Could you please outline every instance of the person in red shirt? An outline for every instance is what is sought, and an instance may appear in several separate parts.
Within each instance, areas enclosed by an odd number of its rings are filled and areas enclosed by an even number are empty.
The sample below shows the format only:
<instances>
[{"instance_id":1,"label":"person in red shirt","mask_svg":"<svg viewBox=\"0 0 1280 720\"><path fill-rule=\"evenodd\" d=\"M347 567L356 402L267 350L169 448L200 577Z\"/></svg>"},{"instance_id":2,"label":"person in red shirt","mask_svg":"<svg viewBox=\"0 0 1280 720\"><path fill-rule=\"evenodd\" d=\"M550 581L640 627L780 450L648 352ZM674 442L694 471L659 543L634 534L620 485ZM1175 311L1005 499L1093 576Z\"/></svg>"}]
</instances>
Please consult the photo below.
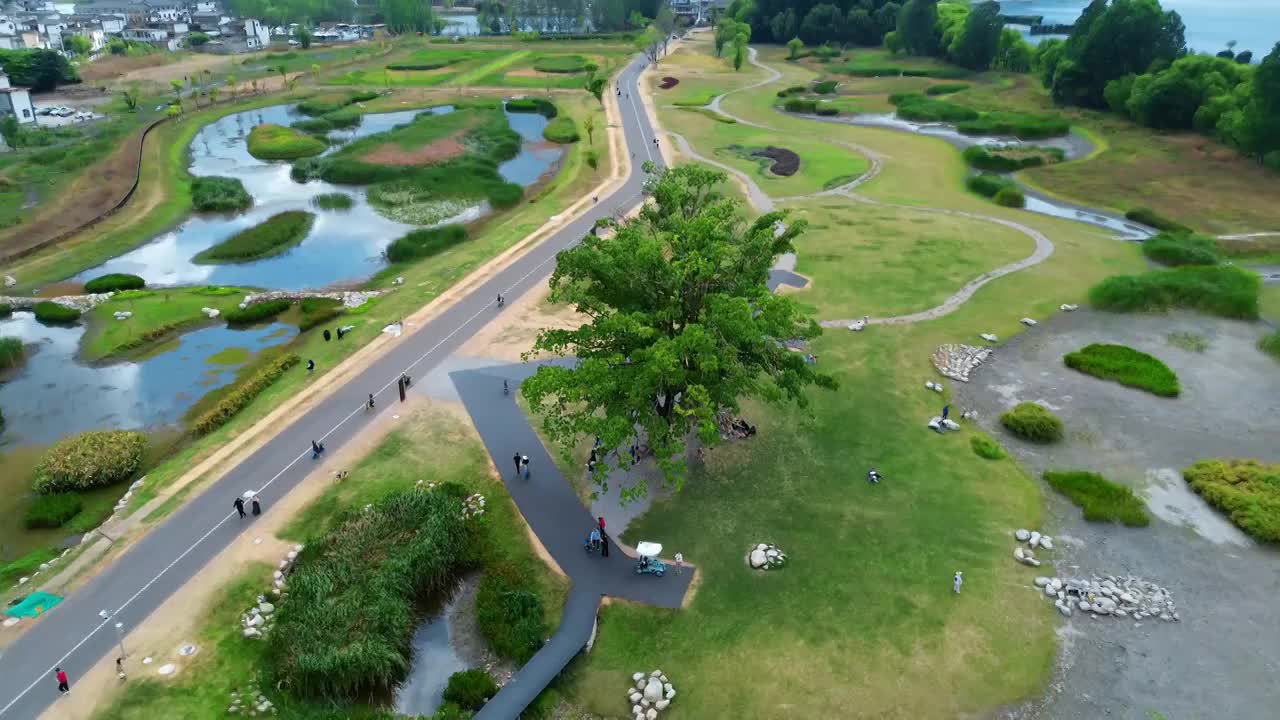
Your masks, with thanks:
<instances>
[{"instance_id":1,"label":"person in red shirt","mask_svg":"<svg viewBox=\"0 0 1280 720\"><path fill-rule=\"evenodd\" d=\"M58 689L60 693L65 693L69 692L69 680L67 675L60 667L56 667L55 670L56 678L58 682Z\"/></svg>"},{"instance_id":2,"label":"person in red shirt","mask_svg":"<svg viewBox=\"0 0 1280 720\"><path fill-rule=\"evenodd\" d=\"M599 528L602 534L604 533L605 529L605 521L603 517L599 515L598 520Z\"/></svg>"}]
</instances>

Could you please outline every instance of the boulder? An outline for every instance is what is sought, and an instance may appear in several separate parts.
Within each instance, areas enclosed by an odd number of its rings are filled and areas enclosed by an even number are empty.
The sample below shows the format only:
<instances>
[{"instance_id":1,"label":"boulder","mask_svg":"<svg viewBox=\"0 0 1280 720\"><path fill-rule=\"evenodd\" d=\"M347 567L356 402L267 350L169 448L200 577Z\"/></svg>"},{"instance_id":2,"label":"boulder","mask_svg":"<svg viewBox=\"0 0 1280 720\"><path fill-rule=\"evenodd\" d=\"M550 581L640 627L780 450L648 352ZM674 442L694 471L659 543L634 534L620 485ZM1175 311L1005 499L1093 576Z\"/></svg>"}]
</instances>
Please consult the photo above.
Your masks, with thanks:
<instances>
[{"instance_id":1,"label":"boulder","mask_svg":"<svg viewBox=\"0 0 1280 720\"><path fill-rule=\"evenodd\" d=\"M1041 547L1045 549L1051 550L1053 549L1052 542L1052 538L1048 536L1042 536L1039 543Z\"/></svg>"},{"instance_id":2,"label":"boulder","mask_svg":"<svg viewBox=\"0 0 1280 720\"><path fill-rule=\"evenodd\" d=\"M1051 580L1050 578L1042 576L1037 576L1033 581L1036 587L1043 588L1050 584Z\"/></svg>"},{"instance_id":3,"label":"boulder","mask_svg":"<svg viewBox=\"0 0 1280 720\"><path fill-rule=\"evenodd\" d=\"M628 698L634 705L640 702L643 696L640 692L632 691L628 697Z\"/></svg>"},{"instance_id":4,"label":"boulder","mask_svg":"<svg viewBox=\"0 0 1280 720\"><path fill-rule=\"evenodd\" d=\"M650 677L659 678L662 676L662 672L659 670L655 670L650 673Z\"/></svg>"},{"instance_id":5,"label":"boulder","mask_svg":"<svg viewBox=\"0 0 1280 720\"><path fill-rule=\"evenodd\" d=\"M1021 542L1024 542L1030 539L1031 533L1027 530L1023 529L1019 529L1015 531L1014 535L1017 540Z\"/></svg>"},{"instance_id":6,"label":"boulder","mask_svg":"<svg viewBox=\"0 0 1280 720\"><path fill-rule=\"evenodd\" d=\"M654 708L650 708L646 711L645 716L647 720L656 720L658 715L658 711Z\"/></svg>"},{"instance_id":7,"label":"boulder","mask_svg":"<svg viewBox=\"0 0 1280 720\"><path fill-rule=\"evenodd\" d=\"M670 686L668 678L664 674L659 676L660 681L664 684L665 688Z\"/></svg>"},{"instance_id":8,"label":"boulder","mask_svg":"<svg viewBox=\"0 0 1280 720\"><path fill-rule=\"evenodd\" d=\"M634 682L638 682L642 681L645 677L644 673L638 672L634 673L632 677Z\"/></svg>"},{"instance_id":9,"label":"boulder","mask_svg":"<svg viewBox=\"0 0 1280 720\"><path fill-rule=\"evenodd\" d=\"M633 705L632 710L633 715L643 716L643 709L638 705Z\"/></svg>"},{"instance_id":10,"label":"boulder","mask_svg":"<svg viewBox=\"0 0 1280 720\"><path fill-rule=\"evenodd\" d=\"M4 287L13 287L17 285L17 280L13 276L9 275L4 275Z\"/></svg>"},{"instance_id":11,"label":"boulder","mask_svg":"<svg viewBox=\"0 0 1280 720\"><path fill-rule=\"evenodd\" d=\"M644 688L643 697L651 702L655 702L663 697L663 687L661 682L655 678L651 678Z\"/></svg>"},{"instance_id":12,"label":"boulder","mask_svg":"<svg viewBox=\"0 0 1280 720\"><path fill-rule=\"evenodd\" d=\"M1038 531L1032 531L1028 540L1033 547L1039 544L1039 542L1042 536Z\"/></svg>"},{"instance_id":13,"label":"boulder","mask_svg":"<svg viewBox=\"0 0 1280 720\"><path fill-rule=\"evenodd\" d=\"M767 564L768 560L766 553L761 550L757 549L750 552L750 563L751 567L757 569L762 568Z\"/></svg>"},{"instance_id":14,"label":"boulder","mask_svg":"<svg viewBox=\"0 0 1280 720\"><path fill-rule=\"evenodd\" d=\"M671 700L675 697L676 693L676 689L669 689L665 694L665 699Z\"/></svg>"},{"instance_id":15,"label":"boulder","mask_svg":"<svg viewBox=\"0 0 1280 720\"><path fill-rule=\"evenodd\" d=\"M1050 584L1055 591L1061 591L1063 588L1063 584L1061 580L1057 578L1053 578L1050 580Z\"/></svg>"},{"instance_id":16,"label":"boulder","mask_svg":"<svg viewBox=\"0 0 1280 720\"><path fill-rule=\"evenodd\" d=\"M259 603L258 609L263 615L268 615L274 612L275 608L273 604L269 602L264 601Z\"/></svg>"},{"instance_id":17,"label":"boulder","mask_svg":"<svg viewBox=\"0 0 1280 720\"><path fill-rule=\"evenodd\" d=\"M670 700L663 699L656 702L654 707L660 711L666 709L670 704Z\"/></svg>"},{"instance_id":18,"label":"boulder","mask_svg":"<svg viewBox=\"0 0 1280 720\"><path fill-rule=\"evenodd\" d=\"M1080 600L1078 603L1078 609L1082 611L1086 611L1090 610L1090 603L1085 600Z\"/></svg>"},{"instance_id":19,"label":"boulder","mask_svg":"<svg viewBox=\"0 0 1280 720\"><path fill-rule=\"evenodd\" d=\"M1013 554L1014 558L1019 562L1024 562L1026 558L1025 552L1021 546L1016 546Z\"/></svg>"},{"instance_id":20,"label":"boulder","mask_svg":"<svg viewBox=\"0 0 1280 720\"><path fill-rule=\"evenodd\" d=\"M1023 317L1020 322L1025 325L1030 327L1037 325L1037 321L1031 318Z\"/></svg>"},{"instance_id":21,"label":"boulder","mask_svg":"<svg viewBox=\"0 0 1280 720\"><path fill-rule=\"evenodd\" d=\"M959 424L952 420L948 418L941 421L941 423L946 429L954 431L960 429Z\"/></svg>"},{"instance_id":22,"label":"boulder","mask_svg":"<svg viewBox=\"0 0 1280 720\"><path fill-rule=\"evenodd\" d=\"M988 342L992 342L993 343L998 342L998 336L990 333L983 333L978 336L982 339Z\"/></svg>"},{"instance_id":23,"label":"boulder","mask_svg":"<svg viewBox=\"0 0 1280 720\"><path fill-rule=\"evenodd\" d=\"M761 543L756 546L756 549L761 551L765 551L768 549L768 545L764 543Z\"/></svg>"},{"instance_id":24,"label":"boulder","mask_svg":"<svg viewBox=\"0 0 1280 720\"><path fill-rule=\"evenodd\" d=\"M1071 312L1077 310L1079 306L1075 304L1062 304L1060 307L1061 310L1065 312Z\"/></svg>"}]
</instances>

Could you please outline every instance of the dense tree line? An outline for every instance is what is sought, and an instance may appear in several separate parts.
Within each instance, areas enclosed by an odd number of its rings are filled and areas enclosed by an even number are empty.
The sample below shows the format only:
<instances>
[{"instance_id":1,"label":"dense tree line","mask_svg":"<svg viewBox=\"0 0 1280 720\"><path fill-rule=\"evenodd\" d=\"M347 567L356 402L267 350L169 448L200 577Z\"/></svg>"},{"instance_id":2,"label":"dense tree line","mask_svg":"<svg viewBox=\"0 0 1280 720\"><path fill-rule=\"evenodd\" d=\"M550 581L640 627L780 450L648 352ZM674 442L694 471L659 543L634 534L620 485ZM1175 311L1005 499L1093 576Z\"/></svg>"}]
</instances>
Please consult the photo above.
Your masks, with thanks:
<instances>
[{"instance_id":1,"label":"dense tree line","mask_svg":"<svg viewBox=\"0 0 1280 720\"><path fill-rule=\"evenodd\" d=\"M797 36L808 45L834 44L879 45L887 32L894 29L901 5L894 0L837 0L833 2L820 2L816 0L735 0L728 8L728 15L738 21L747 23L751 28L751 37L754 41L784 44Z\"/></svg>"},{"instance_id":2,"label":"dense tree line","mask_svg":"<svg viewBox=\"0 0 1280 720\"><path fill-rule=\"evenodd\" d=\"M29 88L38 92L51 90L61 85L81 82L78 73L66 57L55 51L49 50L8 50L0 49L0 66L9 77L12 85Z\"/></svg>"}]
</instances>

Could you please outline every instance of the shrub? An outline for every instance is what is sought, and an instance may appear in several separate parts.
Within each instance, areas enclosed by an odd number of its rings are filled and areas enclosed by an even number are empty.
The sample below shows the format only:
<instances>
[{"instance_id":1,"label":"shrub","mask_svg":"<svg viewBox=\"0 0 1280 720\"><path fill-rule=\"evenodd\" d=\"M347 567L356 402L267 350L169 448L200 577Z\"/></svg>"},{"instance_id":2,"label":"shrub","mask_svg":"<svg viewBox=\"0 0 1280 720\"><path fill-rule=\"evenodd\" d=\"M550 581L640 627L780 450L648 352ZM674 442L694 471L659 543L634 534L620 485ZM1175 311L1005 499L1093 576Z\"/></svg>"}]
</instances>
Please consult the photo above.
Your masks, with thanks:
<instances>
[{"instance_id":1,"label":"shrub","mask_svg":"<svg viewBox=\"0 0 1280 720\"><path fill-rule=\"evenodd\" d=\"M587 165L593 170L598 169L599 161L599 156L597 151L593 149L585 151L584 158Z\"/></svg>"},{"instance_id":2,"label":"shrub","mask_svg":"<svg viewBox=\"0 0 1280 720\"><path fill-rule=\"evenodd\" d=\"M1066 135L1070 130L1070 123L1066 118L1055 115L1036 115L1014 112L997 111L982 113L979 118L957 122L956 127L959 132L970 135L1008 135L1023 139L1040 139Z\"/></svg>"},{"instance_id":3,"label":"shrub","mask_svg":"<svg viewBox=\"0 0 1280 720\"><path fill-rule=\"evenodd\" d=\"M0 304L0 318L4 318L9 316L12 314L13 310L11 306L7 304Z\"/></svg>"},{"instance_id":4,"label":"shrub","mask_svg":"<svg viewBox=\"0 0 1280 720\"><path fill-rule=\"evenodd\" d=\"M1107 278L1089 290L1089 301L1098 309L1116 312L1152 312L1178 308L1189 309L1233 319L1255 320L1258 316L1258 298L1260 279L1256 274L1231 266L1194 266Z\"/></svg>"},{"instance_id":5,"label":"shrub","mask_svg":"<svg viewBox=\"0 0 1280 720\"><path fill-rule=\"evenodd\" d=\"M32 309L35 317L38 321L48 324L67 324L76 322L82 314L80 310L62 305L51 301L43 301L34 305Z\"/></svg>"},{"instance_id":6,"label":"shrub","mask_svg":"<svg viewBox=\"0 0 1280 720\"><path fill-rule=\"evenodd\" d=\"M348 97L348 104L371 101L379 97L379 93L377 91L369 90L359 90L351 93Z\"/></svg>"},{"instance_id":7,"label":"shrub","mask_svg":"<svg viewBox=\"0 0 1280 720\"><path fill-rule=\"evenodd\" d=\"M839 115L839 108L828 105L819 103L815 109L815 114L819 116L835 116Z\"/></svg>"},{"instance_id":8,"label":"shrub","mask_svg":"<svg viewBox=\"0 0 1280 720\"><path fill-rule=\"evenodd\" d=\"M316 215L303 211L286 211L273 216L260 224L243 230L229 238L197 254L192 261L198 264L210 264L244 262L277 255L302 242L312 227Z\"/></svg>"},{"instance_id":9,"label":"shrub","mask_svg":"<svg viewBox=\"0 0 1280 720\"><path fill-rule=\"evenodd\" d=\"M534 60L533 67L537 72L556 73L577 73L585 71L589 63L586 58L580 55L555 55L540 57Z\"/></svg>"},{"instance_id":10,"label":"shrub","mask_svg":"<svg viewBox=\"0 0 1280 720\"><path fill-rule=\"evenodd\" d=\"M136 275L119 273L113 273L97 277L86 282L84 288L86 293L102 293L140 289L145 287L145 280L141 277Z\"/></svg>"},{"instance_id":11,"label":"shrub","mask_svg":"<svg viewBox=\"0 0 1280 720\"><path fill-rule=\"evenodd\" d=\"M1006 207L1020 208L1025 207L1026 201L1024 194L1021 189L1014 187L1004 187L997 192L993 199L997 204Z\"/></svg>"},{"instance_id":12,"label":"shrub","mask_svg":"<svg viewBox=\"0 0 1280 720\"><path fill-rule=\"evenodd\" d=\"M392 242L385 251L388 261L394 263L404 262L433 256L467 240L468 236L465 226L458 224L453 224L440 227L413 231Z\"/></svg>"},{"instance_id":13,"label":"shrub","mask_svg":"<svg viewBox=\"0 0 1280 720\"><path fill-rule=\"evenodd\" d=\"M254 127L250 132L248 139L248 152L256 158L266 160L293 160L320 154L328 147L328 143L314 136L299 131L292 128L266 123Z\"/></svg>"},{"instance_id":14,"label":"shrub","mask_svg":"<svg viewBox=\"0 0 1280 720\"><path fill-rule=\"evenodd\" d=\"M983 458L990 460L999 460L1007 456L1002 447L994 440L984 435L978 434L973 434L970 439L971 447L975 454Z\"/></svg>"},{"instance_id":15,"label":"shrub","mask_svg":"<svg viewBox=\"0 0 1280 720\"><path fill-rule=\"evenodd\" d=\"M396 63L385 65L386 69L394 71L422 71L433 70L448 66L458 61L456 57L443 56L438 58L429 60L419 60L408 63Z\"/></svg>"},{"instance_id":16,"label":"shrub","mask_svg":"<svg viewBox=\"0 0 1280 720\"><path fill-rule=\"evenodd\" d=\"M548 140L560 144L568 144L576 142L580 139L576 126L572 119L568 117L557 117L548 123L543 132L543 136Z\"/></svg>"},{"instance_id":17,"label":"shrub","mask_svg":"<svg viewBox=\"0 0 1280 720\"><path fill-rule=\"evenodd\" d=\"M1142 242L1143 254L1149 259L1169 266L1200 265L1215 265L1221 260L1215 239L1194 233L1178 232L1162 232Z\"/></svg>"},{"instance_id":18,"label":"shrub","mask_svg":"<svg viewBox=\"0 0 1280 720\"><path fill-rule=\"evenodd\" d=\"M838 82L833 80L826 80L824 81L816 82L813 86L813 92L820 94L830 94L835 92Z\"/></svg>"},{"instance_id":19,"label":"shrub","mask_svg":"<svg viewBox=\"0 0 1280 720\"><path fill-rule=\"evenodd\" d=\"M1276 359L1280 361L1280 331L1277 331L1263 337L1259 342L1259 349Z\"/></svg>"},{"instance_id":20,"label":"shrub","mask_svg":"<svg viewBox=\"0 0 1280 720\"><path fill-rule=\"evenodd\" d=\"M1063 437L1064 431L1062 422L1046 408L1036 403L1023 402L1000 416L1000 421L1003 426L1016 436L1031 442L1046 444L1059 441Z\"/></svg>"},{"instance_id":21,"label":"shrub","mask_svg":"<svg viewBox=\"0 0 1280 720\"><path fill-rule=\"evenodd\" d=\"M453 703L464 709L471 710L478 710L497 693L498 687L492 676L485 670L481 668L474 668L454 673L449 677L447 685L443 693L443 700L448 703Z\"/></svg>"},{"instance_id":22,"label":"shrub","mask_svg":"<svg viewBox=\"0 0 1280 720\"><path fill-rule=\"evenodd\" d=\"M1192 232L1191 228L1159 214L1149 208L1137 207L1125 212L1125 218L1162 231L1187 233Z\"/></svg>"},{"instance_id":23,"label":"shrub","mask_svg":"<svg viewBox=\"0 0 1280 720\"><path fill-rule=\"evenodd\" d=\"M1018 189L1016 183L1011 179L997 175L985 173L982 173L966 177L966 187L970 190L985 197L993 198L1004 189Z\"/></svg>"},{"instance_id":24,"label":"shrub","mask_svg":"<svg viewBox=\"0 0 1280 720\"><path fill-rule=\"evenodd\" d=\"M516 568L499 566L489 568L479 583L476 599L476 615L478 629L498 655L522 663L527 662L543 645L546 633L544 614L541 597L530 587L526 575Z\"/></svg>"},{"instance_id":25,"label":"shrub","mask_svg":"<svg viewBox=\"0 0 1280 720\"><path fill-rule=\"evenodd\" d=\"M1211 459L1198 461L1184 470L1184 477L1191 487L1211 505L1228 514L1232 522L1255 539L1273 543L1280 542L1280 464L1266 464L1256 460L1236 459L1231 460Z\"/></svg>"},{"instance_id":26,"label":"shrub","mask_svg":"<svg viewBox=\"0 0 1280 720\"><path fill-rule=\"evenodd\" d=\"M354 204L354 200L351 196L344 193L324 193L313 198L313 202L318 208L326 210L346 210L351 208Z\"/></svg>"},{"instance_id":27,"label":"shrub","mask_svg":"<svg viewBox=\"0 0 1280 720\"><path fill-rule=\"evenodd\" d=\"M1044 156L1037 154L1023 154L1016 156L1005 155L982 146L970 146L964 150L962 154L967 164L980 170L1001 173L1008 173L1045 164ZM1047 154L1056 155L1052 151L1060 149L1054 148L1045 148Z\"/></svg>"},{"instance_id":28,"label":"shrub","mask_svg":"<svg viewBox=\"0 0 1280 720\"><path fill-rule=\"evenodd\" d=\"M925 90L925 94L931 96L945 95L963 91L968 89L970 85L966 83L940 83L929 86Z\"/></svg>"},{"instance_id":29,"label":"shrub","mask_svg":"<svg viewBox=\"0 0 1280 720\"><path fill-rule=\"evenodd\" d=\"M220 212L246 209L252 205L252 197L248 194L240 180L235 178L209 176L193 178L192 187L192 195L193 207L199 211L207 211Z\"/></svg>"},{"instance_id":30,"label":"shrub","mask_svg":"<svg viewBox=\"0 0 1280 720\"><path fill-rule=\"evenodd\" d=\"M302 318L298 324L299 331L305 331L330 321L343 313L344 307L341 301L324 298L304 298L300 303Z\"/></svg>"},{"instance_id":31,"label":"shrub","mask_svg":"<svg viewBox=\"0 0 1280 720\"><path fill-rule=\"evenodd\" d=\"M0 370L8 369L20 365L25 356L25 350L24 345L21 339L13 337L0 337Z\"/></svg>"},{"instance_id":32,"label":"shrub","mask_svg":"<svg viewBox=\"0 0 1280 720\"><path fill-rule=\"evenodd\" d=\"M241 309L230 311L223 316L229 324L238 325L254 323L273 318L288 309L291 304L289 300L283 299L275 299L256 303Z\"/></svg>"},{"instance_id":33,"label":"shrub","mask_svg":"<svg viewBox=\"0 0 1280 720\"><path fill-rule=\"evenodd\" d=\"M139 431L87 431L86 432L61 440L44 453L35 466L33 488L39 494L85 490L112 484L129 479L141 466L146 445L146 435Z\"/></svg>"},{"instance_id":34,"label":"shrub","mask_svg":"<svg viewBox=\"0 0 1280 720\"><path fill-rule=\"evenodd\" d=\"M224 424L245 407L257 396L288 370L300 362L300 358L292 353L274 358L266 362L244 382L237 385L220 399L212 408L195 419L191 424L190 431L197 436L206 435Z\"/></svg>"},{"instance_id":35,"label":"shrub","mask_svg":"<svg viewBox=\"0 0 1280 720\"><path fill-rule=\"evenodd\" d=\"M900 117L910 120L924 122L957 122L977 120L980 116L978 112L970 108L945 101L932 99L920 94L908 93L891 95L888 100L895 106Z\"/></svg>"},{"instance_id":36,"label":"shrub","mask_svg":"<svg viewBox=\"0 0 1280 720\"><path fill-rule=\"evenodd\" d=\"M808 114L812 114L816 113L817 107L817 102L812 99L792 97L786 100L783 106L785 111L795 113Z\"/></svg>"},{"instance_id":37,"label":"shrub","mask_svg":"<svg viewBox=\"0 0 1280 720\"><path fill-rule=\"evenodd\" d=\"M1126 386L1141 389L1162 397L1176 397L1180 392L1178 380L1175 373L1157 358L1125 346L1108 344L1091 344L1078 351L1064 355L1064 364L1073 369L1102 379L1111 380Z\"/></svg>"},{"instance_id":38,"label":"shrub","mask_svg":"<svg viewBox=\"0 0 1280 720\"><path fill-rule=\"evenodd\" d=\"M27 509L24 520L27 529L50 528L60 528L81 511L83 504L79 494L68 492L63 492L37 496L33 503Z\"/></svg>"},{"instance_id":39,"label":"shrub","mask_svg":"<svg viewBox=\"0 0 1280 720\"><path fill-rule=\"evenodd\" d=\"M506 101L505 108L508 112L517 113L537 113L549 118L555 118L558 113L557 107L550 101L540 98L517 98Z\"/></svg>"},{"instance_id":40,"label":"shrub","mask_svg":"<svg viewBox=\"0 0 1280 720\"><path fill-rule=\"evenodd\" d=\"M806 93L809 90L803 86L790 86L790 87L777 91L776 95L780 98L786 98L792 96Z\"/></svg>"},{"instance_id":41,"label":"shrub","mask_svg":"<svg viewBox=\"0 0 1280 720\"><path fill-rule=\"evenodd\" d=\"M1084 518L1088 521L1099 522L1118 522L1130 527L1146 527L1150 519L1144 504L1128 487L1108 480L1096 473L1080 471L1046 471L1043 476L1047 483L1082 509Z\"/></svg>"},{"instance_id":42,"label":"shrub","mask_svg":"<svg viewBox=\"0 0 1280 720\"><path fill-rule=\"evenodd\" d=\"M459 500L445 493L408 490L388 495L368 509L354 511L338 526L308 543L289 578L289 592L277 609L275 629L267 637L264 664L273 685L299 697L350 700L389 690L405 676L410 664L410 640L418 621L414 603L420 597L445 590L468 547L469 536Z\"/></svg>"}]
</instances>

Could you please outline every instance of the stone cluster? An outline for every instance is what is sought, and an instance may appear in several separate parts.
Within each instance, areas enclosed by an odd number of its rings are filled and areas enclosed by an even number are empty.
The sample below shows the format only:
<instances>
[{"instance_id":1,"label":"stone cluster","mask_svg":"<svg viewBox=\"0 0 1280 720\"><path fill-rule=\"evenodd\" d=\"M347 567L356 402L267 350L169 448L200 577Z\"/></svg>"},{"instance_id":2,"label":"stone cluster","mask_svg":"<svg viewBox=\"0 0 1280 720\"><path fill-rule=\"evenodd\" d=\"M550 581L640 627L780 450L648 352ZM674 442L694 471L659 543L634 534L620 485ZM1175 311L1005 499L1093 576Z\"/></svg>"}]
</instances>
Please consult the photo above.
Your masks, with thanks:
<instances>
[{"instance_id":1,"label":"stone cluster","mask_svg":"<svg viewBox=\"0 0 1280 720\"><path fill-rule=\"evenodd\" d=\"M341 301L344 307L351 308L360 306L369 300L382 294L382 291L317 291L295 290L280 290L246 295L239 307L243 309L249 306L263 302L280 299L291 300L299 300L305 298L323 298Z\"/></svg>"},{"instance_id":2,"label":"stone cluster","mask_svg":"<svg viewBox=\"0 0 1280 720\"><path fill-rule=\"evenodd\" d=\"M954 421L948 418L944 419L940 416L933 416L927 424L927 427L939 433L944 433L948 431L957 431L961 429L960 425Z\"/></svg>"},{"instance_id":3,"label":"stone cluster","mask_svg":"<svg viewBox=\"0 0 1280 720\"><path fill-rule=\"evenodd\" d=\"M1042 562L1035 557L1034 549L1041 548L1048 550L1053 550L1053 541L1051 537L1037 532L1024 529L1019 529L1014 532L1015 539L1020 543L1014 549L1013 557L1017 562L1034 567L1039 567ZM1029 547L1023 548L1022 543L1026 543Z\"/></svg>"},{"instance_id":4,"label":"stone cluster","mask_svg":"<svg viewBox=\"0 0 1280 720\"><path fill-rule=\"evenodd\" d=\"M781 567L787 562L787 556L777 546L767 543L757 543L748 554L748 563L753 569L766 570L773 570Z\"/></svg>"},{"instance_id":5,"label":"stone cluster","mask_svg":"<svg viewBox=\"0 0 1280 720\"><path fill-rule=\"evenodd\" d=\"M676 695L676 691L666 676L659 669L647 674L639 672L633 674L633 684L627 693L627 698L631 705L632 720L655 720L661 712L668 707Z\"/></svg>"},{"instance_id":6,"label":"stone cluster","mask_svg":"<svg viewBox=\"0 0 1280 720\"><path fill-rule=\"evenodd\" d=\"M960 344L946 344L939 347L932 355L932 362L939 373L946 377L963 382L968 382L970 373L989 357L992 351L990 348L978 347Z\"/></svg>"},{"instance_id":7,"label":"stone cluster","mask_svg":"<svg viewBox=\"0 0 1280 720\"><path fill-rule=\"evenodd\" d=\"M51 298L41 297L0 296L0 304L7 305L15 309L29 309L38 303L48 301L84 312L91 310L98 305L110 299L114 293L108 293L60 296Z\"/></svg>"},{"instance_id":8,"label":"stone cluster","mask_svg":"<svg viewBox=\"0 0 1280 720\"><path fill-rule=\"evenodd\" d=\"M284 597L287 593L286 588L286 577L304 546L296 543L282 558L272 576L272 584L266 591L268 595L278 598Z\"/></svg>"},{"instance_id":9,"label":"stone cluster","mask_svg":"<svg viewBox=\"0 0 1280 720\"><path fill-rule=\"evenodd\" d=\"M227 711L231 715L242 714L252 717L259 715L276 715L277 709L272 702L268 699L253 685L244 690L233 690L230 694L230 705Z\"/></svg>"},{"instance_id":10,"label":"stone cluster","mask_svg":"<svg viewBox=\"0 0 1280 720\"><path fill-rule=\"evenodd\" d=\"M219 317L221 311L215 308L203 307L202 306L201 310L208 318L213 319Z\"/></svg>"},{"instance_id":11,"label":"stone cluster","mask_svg":"<svg viewBox=\"0 0 1280 720\"><path fill-rule=\"evenodd\" d=\"M862 319L853 321L847 327L850 331L859 332L863 331L869 325L869 316L864 316Z\"/></svg>"},{"instance_id":12,"label":"stone cluster","mask_svg":"<svg viewBox=\"0 0 1280 720\"><path fill-rule=\"evenodd\" d=\"M132 317L133 313L130 311L115 311L113 314L114 319L119 320L125 320Z\"/></svg>"},{"instance_id":13,"label":"stone cluster","mask_svg":"<svg viewBox=\"0 0 1280 720\"><path fill-rule=\"evenodd\" d=\"M1074 611L1087 612L1095 616L1110 616L1120 618L1132 618L1138 623L1147 618L1155 618L1167 622L1180 621L1180 616L1168 590L1154 583L1132 576L1093 576L1086 578L1035 577L1034 584L1046 597L1051 598L1061 614L1070 617Z\"/></svg>"},{"instance_id":14,"label":"stone cluster","mask_svg":"<svg viewBox=\"0 0 1280 720\"><path fill-rule=\"evenodd\" d=\"M250 610L243 614L241 619L242 633L245 638L256 639L264 638L274 625L274 619L275 605L267 600L265 596L258 596L258 601Z\"/></svg>"}]
</instances>

